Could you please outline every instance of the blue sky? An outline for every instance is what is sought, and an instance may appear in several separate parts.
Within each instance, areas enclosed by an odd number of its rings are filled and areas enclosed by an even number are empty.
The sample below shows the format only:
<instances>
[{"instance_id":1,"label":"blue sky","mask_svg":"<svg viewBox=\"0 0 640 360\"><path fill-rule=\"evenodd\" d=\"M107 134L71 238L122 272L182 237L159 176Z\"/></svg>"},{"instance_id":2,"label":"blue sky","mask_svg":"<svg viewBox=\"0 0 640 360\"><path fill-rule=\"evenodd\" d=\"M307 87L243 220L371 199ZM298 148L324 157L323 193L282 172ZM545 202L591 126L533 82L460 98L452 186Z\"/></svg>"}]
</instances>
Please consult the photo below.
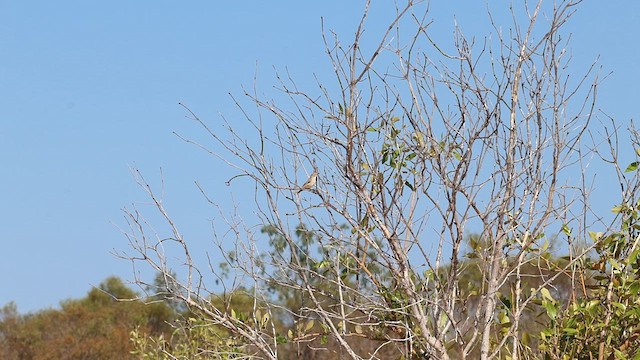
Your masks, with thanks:
<instances>
[{"instance_id":1,"label":"blue sky","mask_svg":"<svg viewBox=\"0 0 640 360\"><path fill-rule=\"evenodd\" d=\"M364 1L271 1L213 2L125 1L96 2L64 1L0 1L0 194L0 222L2 226L0 270L0 305L14 300L22 312L56 306L62 299L82 296L110 274L132 279L131 265L111 255L113 249L127 249L127 241L118 227L124 225L121 208L147 200L133 179L130 168L139 168L150 182L159 185L161 167L164 171L166 204L193 241L206 241L216 211L207 205L194 186L195 179L203 183L215 198L232 198L224 183L234 172L219 168L220 163L177 138L173 131L197 138L200 133L177 102L183 102L208 122L220 122L220 112L232 119L238 115L227 93L242 95L242 86L251 87L257 70L259 91L269 96L273 91L273 68L288 68L301 85L312 87L313 73L323 77L331 72L320 37L320 17L325 17L325 25L348 38L353 32ZM599 91L599 106L624 126L639 115L640 71L636 63L640 57L640 3L628 0L612 2L586 1L564 31L573 33L572 47L577 71L583 69L599 55L604 72L613 72ZM453 25L453 14L469 35L480 17L484 21L484 7L451 0L432 8L436 25L446 32ZM374 12L368 25L373 34L388 18L383 11ZM606 191L595 200L611 200ZM491 1L492 8L509 2Z\"/></svg>"}]
</instances>

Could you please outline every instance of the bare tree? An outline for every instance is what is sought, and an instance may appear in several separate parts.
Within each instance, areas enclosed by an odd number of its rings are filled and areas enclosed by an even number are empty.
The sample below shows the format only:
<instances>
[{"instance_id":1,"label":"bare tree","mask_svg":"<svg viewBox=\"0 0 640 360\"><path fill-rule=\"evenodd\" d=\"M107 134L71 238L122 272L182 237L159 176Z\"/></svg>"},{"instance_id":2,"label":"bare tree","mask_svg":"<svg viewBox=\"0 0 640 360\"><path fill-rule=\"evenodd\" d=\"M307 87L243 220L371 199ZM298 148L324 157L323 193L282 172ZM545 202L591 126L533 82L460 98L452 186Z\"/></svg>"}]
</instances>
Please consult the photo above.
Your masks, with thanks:
<instances>
[{"instance_id":1,"label":"bare tree","mask_svg":"<svg viewBox=\"0 0 640 360\"><path fill-rule=\"evenodd\" d=\"M216 235L217 248L236 274L252 281L249 287L256 301L249 321L210 301L215 290L207 281L209 271L231 290L237 283L226 282L216 267L197 267L186 243L157 195L141 176L140 181L170 227L171 236L148 237L151 231L136 208L127 212L132 231L129 238L136 255L128 257L146 263L166 276L168 295L184 302L209 321L243 340L243 355L277 359L283 342L322 348L322 339L331 339L342 357L378 359L391 349L408 358L524 358L533 351L522 339L523 318L554 279L567 271L586 252L574 253L565 267L554 272L544 271L543 256L551 239L570 239L567 248L574 249L588 225L585 134L591 123L598 80L592 65L582 77L566 73L571 56L561 30L580 1L563 0L547 6L541 1L510 7L512 24L497 24L489 11L487 18L493 30L483 38L468 37L456 26L451 50L430 33L431 13L427 4L411 1L398 3L396 13L374 47L362 46L371 2L368 1L352 42L343 45L337 35L323 30L327 53L336 76L333 82L319 80L317 90L301 90L289 75L279 77L279 88L289 101L284 104L263 99L254 92L246 94L257 109L256 115L236 101L255 134L241 133L228 121L225 133L186 110L211 138L212 144L194 143L239 172L229 181L232 186L249 177L255 185L255 206L265 233L231 218L228 224L236 244L231 254ZM163 248L168 243L178 244L188 271L184 281L174 277ZM296 310L273 301L267 290L275 288L304 296ZM293 319L292 330L283 334L273 323L274 314L284 311ZM538 286L528 289L523 268L538 268ZM463 282L471 267L481 275L479 285ZM268 252L259 242L270 236L278 251ZM355 345L362 337L373 341L367 350ZM476 232L482 241L466 243L468 234ZM313 244L301 240L305 232L312 234ZM470 251L474 261L464 261L464 253Z\"/></svg>"}]
</instances>

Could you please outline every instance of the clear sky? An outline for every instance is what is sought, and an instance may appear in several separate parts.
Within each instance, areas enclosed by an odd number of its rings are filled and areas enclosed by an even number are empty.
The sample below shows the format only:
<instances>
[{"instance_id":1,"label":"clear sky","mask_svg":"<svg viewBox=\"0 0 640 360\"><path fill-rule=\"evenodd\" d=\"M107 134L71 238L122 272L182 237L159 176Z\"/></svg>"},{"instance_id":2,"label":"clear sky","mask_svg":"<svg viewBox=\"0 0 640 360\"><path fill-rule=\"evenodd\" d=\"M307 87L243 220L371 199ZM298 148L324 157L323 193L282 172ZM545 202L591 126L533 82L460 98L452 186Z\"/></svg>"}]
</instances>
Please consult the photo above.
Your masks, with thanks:
<instances>
[{"instance_id":1,"label":"clear sky","mask_svg":"<svg viewBox=\"0 0 640 360\"><path fill-rule=\"evenodd\" d=\"M124 225L122 207L148 200L132 178L130 167L140 168L149 181L158 186L162 167L165 181L164 191L169 208L191 239L206 241L216 210L208 207L193 184L196 179L204 184L214 197L230 196L224 182L234 173L220 168L218 162L172 135L174 131L197 138L199 132L178 103L183 102L207 121L220 122L220 112L231 119L238 115L227 93L242 95L242 86L251 87L258 69L258 89L268 96L273 92L273 68L288 68L301 85L312 87L313 73L323 76L331 73L320 35L320 17L324 17L326 26L347 37L353 34L364 1L333 0L317 1L142 1L0 1L0 223L2 227L0 258L0 306L13 300L22 312L57 306L60 300L82 296L93 286L112 274L131 280L132 270L130 264L111 255L112 249L127 249L127 242L119 227ZM640 1L585 1L564 31L573 33L572 48L578 71L599 56L605 72L613 71L599 92L599 107L614 117L623 128L639 115L640 51ZM448 1L433 8L433 19L444 29L452 27L454 13L460 24L472 32L475 21L484 21L486 3L471 6L462 1ZM390 18L379 11L368 22L373 32ZM490 1L492 8L509 2ZM605 191L596 201L609 200Z\"/></svg>"}]
</instances>

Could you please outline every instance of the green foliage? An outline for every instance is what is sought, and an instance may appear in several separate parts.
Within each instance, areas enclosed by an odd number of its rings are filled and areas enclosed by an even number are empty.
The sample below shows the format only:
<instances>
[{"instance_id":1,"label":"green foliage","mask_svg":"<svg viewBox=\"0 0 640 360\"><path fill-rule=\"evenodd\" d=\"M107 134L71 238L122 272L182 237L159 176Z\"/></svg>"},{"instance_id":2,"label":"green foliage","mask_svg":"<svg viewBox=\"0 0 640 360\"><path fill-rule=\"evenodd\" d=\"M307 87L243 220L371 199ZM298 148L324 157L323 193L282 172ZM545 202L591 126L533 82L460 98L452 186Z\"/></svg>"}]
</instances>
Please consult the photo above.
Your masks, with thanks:
<instances>
[{"instance_id":1,"label":"green foliage","mask_svg":"<svg viewBox=\"0 0 640 360\"><path fill-rule=\"evenodd\" d=\"M335 280L340 277L341 282L351 285L359 284L361 290L372 285L378 279L371 279L371 275L375 274L379 278L384 278L387 271L378 263L378 254L373 250L358 243L358 234L351 232L352 238L356 240L351 244L340 243L338 247L326 242L315 232L301 224L295 229L295 238L290 238L276 230L274 226L269 225L262 227L262 233L268 235L269 239L270 251L262 258L262 263L268 263L270 259L284 259L291 264L287 276L301 286L296 288L280 284L279 279L269 274L270 269L263 268L264 274L272 279L267 285L269 290L289 309L296 313L298 309L310 304L303 288L304 280L301 275L307 273L307 281L316 288L324 290L325 295L334 292L329 285L331 280ZM365 216L361 221L361 225L366 228L369 219ZM346 226L339 230L346 230ZM377 245L383 247L381 243Z\"/></svg>"},{"instance_id":2,"label":"green foliage","mask_svg":"<svg viewBox=\"0 0 640 360\"><path fill-rule=\"evenodd\" d=\"M640 201L633 204L623 204L612 209L620 216L620 230L607 234L591 232L591 237L595 243L596 259L586 262L580 270L585 278L590 278L587 295L570 303L565 309L561 310L558 303L547 298L546 306L543 293L543 304L551 321L550 326L541 333L542 341L540 348L549 359L640 359L640 264L638 257L640 250Z\"/></svg>"},{"instance_id":3,"label":"green foliage","mask_svg":"<svg viewBox=\"0 0 640 360\"><path fill-rule=\"evenodd\" d=\"M380 191L383 187L387 186L396 193L402 193L404 186L414 192L418 187L422 177L415 177L417 169L422 167L421 162L425 161L419 154L434 159L438 159L444 163L455 164L463 159L459 144L436 140L419 131L414 131L415 127L409 125L410 120L390 115L380 121L380 127L369 127L366 132L376 137L374 140L370 135L368 141L380 143L380 166L376 169L370 169L368 164L362 163L364 170L374 176L373 183L377 185L378 189L374 189L374 193Z\"/></svg>"},{"instance_id":4,"label":"green foliage","mask_svg":"<svg viewBox=\"0 0 640 360\"><path fill-rule=\"evenodd\" d=\"M310 347L328 349L340 347L331 335L330 325L308 311L317 300L325 309L340 306L340 298L334 285L338 281L348 288L356 288L386 303L396 304L390 310L372 314L379 323L367 326L355 325L350 321L345 322L337 321L332 325L347 332L353 346L364 348L363 353L387 343L393 329L385 323L397 323L404 318L408 301L406 295L387 282L388 272L379 262L375 251L355 242L336 244L326 242L315 232L302 225L298 226L292 234L283 234L276 227L266 225L261 232L267 236L270 248L258 258L270 298L262 300L255 299L253 292L241 289L225 294L211 296L202 307L215 311L220 311L239 328L251 329L277 345L279 359L299 359ZM237 356L250 356L255 349L247 340L237 336L237 331L219 323L214 323L206 313L194 312L184 316L190 320L174 324L177 328L170 337L165 336L145 337L134 330L131 335L136 347L135 354L144 358L181 359L191 358L196 354L204 358L233 358ZM291 266L284 269L285 275L268 267L277 259ZM358 239L359 235L344 227L338 230L347 235L349 240ZM235 256L230 256L226 268L232 268L237 265ZM315 290L313 301L308 294L304 284L312 286ZM283 284L274 272L287 279L287 284ZM366 217L361 220L361 225L366 228L368 221ZM354 317L363 315L349 308ZM350 294L350 301L365 301L365 299L356 299Z\"/></svg>"},{"instance_id":5,"label":"green foliage","mask_svg":"<svg viewBox=\"0 0 640 360\"><path fill-rule=\"evenodd\" d=\"M160 301L167 305L175 314L185 313L187 310L184 303L176 297L180 294L180 286L177 280L177 274L174 272L169 272L168 274L158 273L154 279L153 284L149 285L145 287L145 293L147 294L149 302Z\"/></svg>"},{"instance_id":6,"label":"green foliage","mask_svg":"<svg viewBox=\"0 0 640 360\"><path fill-rule=\"evenodd\" d=\"M169 338L163 334L150 336L136 328L130 334L134 348L130 353L140 359L192 359L196 357L200 359L233 359L246 357L243 347L243 343L234 336L230 336L227 331L204 320L192 317L177 325L176 329Z\"/></svg>"},{"instance_id":7,"label":"green foliage","mask_svg":"<svg viewBox=\"0 0 640 360\"><path fill-rule=\"evenodd\" d=\"M254 330L267 338L275 331L279 333L282 344L288 342L284 336L286 330L279 318L274 318L268 304L255 298L247 289L240 288L232 292L210 296L206 303L202 304L202 308L221 313L229 322L234 327L235 331L213 319L205 312L196 310L183 312L179 319L172 323L173 329L170 335L165 333L149 335L137 328L130 332L131 339L134 347L131 353L142 359L192 359L196 357L203 359L230 359L251 357L255 350L247 340L238 333L237 329Z\"/></svg>"}]
</instances>

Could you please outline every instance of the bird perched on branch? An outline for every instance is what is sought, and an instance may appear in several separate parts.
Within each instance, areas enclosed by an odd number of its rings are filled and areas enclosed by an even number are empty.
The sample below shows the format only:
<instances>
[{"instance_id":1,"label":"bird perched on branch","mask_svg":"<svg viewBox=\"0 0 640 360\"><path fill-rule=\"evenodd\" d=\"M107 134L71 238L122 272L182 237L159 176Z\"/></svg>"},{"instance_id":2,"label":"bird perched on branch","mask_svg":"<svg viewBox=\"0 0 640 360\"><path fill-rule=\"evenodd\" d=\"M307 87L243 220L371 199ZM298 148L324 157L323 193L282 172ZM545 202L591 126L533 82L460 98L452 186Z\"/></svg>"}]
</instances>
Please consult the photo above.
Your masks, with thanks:
<instances>
[{"instance_id":1,"label":"bird perched on branch","mask_svg":"<svg viewBox=\"0 0 640 360\"><path fill-rule=\"evenodd\" d=\"M310 176L308 180L302 185L298 191L298 193L299 193L305 190L309 190L315 187L317 181L317 177L318 173L317 169L314 169L314 171Z\"/></svg>"}]
</instances>

